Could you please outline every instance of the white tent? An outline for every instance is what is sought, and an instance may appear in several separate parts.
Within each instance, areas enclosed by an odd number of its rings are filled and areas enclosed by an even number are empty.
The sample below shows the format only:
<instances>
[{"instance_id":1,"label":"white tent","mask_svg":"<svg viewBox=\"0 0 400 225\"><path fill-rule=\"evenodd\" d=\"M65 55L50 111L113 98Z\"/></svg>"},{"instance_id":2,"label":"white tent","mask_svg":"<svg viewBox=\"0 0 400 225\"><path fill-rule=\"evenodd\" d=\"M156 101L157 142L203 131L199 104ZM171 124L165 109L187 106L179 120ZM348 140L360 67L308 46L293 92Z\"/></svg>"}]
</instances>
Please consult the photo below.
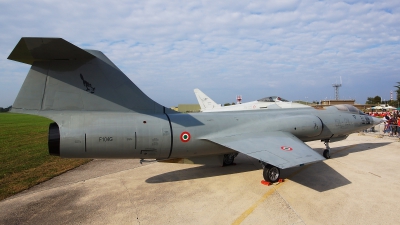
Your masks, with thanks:
<instances>
[{"instance_id":1,"label":"white tent","mask_svg":"<svg viewBox=\"0 0 400 225\"><path fill-rule=\"evenodd\" d=\"M391 106L386 106L388 107L384 107L384 109L389 110L397 109L395 107Z\"/></svg>"}]
</instances>

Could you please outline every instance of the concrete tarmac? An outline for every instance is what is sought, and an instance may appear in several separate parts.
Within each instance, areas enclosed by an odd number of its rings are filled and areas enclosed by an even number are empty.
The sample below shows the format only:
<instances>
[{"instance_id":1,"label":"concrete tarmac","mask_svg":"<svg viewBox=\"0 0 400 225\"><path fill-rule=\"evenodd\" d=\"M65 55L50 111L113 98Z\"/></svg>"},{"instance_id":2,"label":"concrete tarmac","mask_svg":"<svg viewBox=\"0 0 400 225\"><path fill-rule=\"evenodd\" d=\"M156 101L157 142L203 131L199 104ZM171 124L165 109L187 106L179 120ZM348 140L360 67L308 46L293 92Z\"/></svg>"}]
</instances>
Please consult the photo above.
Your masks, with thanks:
<instances>
[{"instance_id":1,"label":"concrete tarmac","mask_svg":"<svg viewBox=\"0 0 400 225\"><path fill-rule=\"evenodd\" d=\"M286 180L282 183L269 186L261 185L262 169L257 161L242 154L237 157L235 166L221 167L159 163L146 163L141 165L138 160L95 160L91 162L0 202L0 224L172 224L397 224L400 219L400 143L397 138L379 137L373 134L362 135L354 133L346 140L330 144L332 158L319 163L283 170L282 175ZM324 147L323 142L315 141L306 143L321 154Z\"/></svg>"}]
</instances>

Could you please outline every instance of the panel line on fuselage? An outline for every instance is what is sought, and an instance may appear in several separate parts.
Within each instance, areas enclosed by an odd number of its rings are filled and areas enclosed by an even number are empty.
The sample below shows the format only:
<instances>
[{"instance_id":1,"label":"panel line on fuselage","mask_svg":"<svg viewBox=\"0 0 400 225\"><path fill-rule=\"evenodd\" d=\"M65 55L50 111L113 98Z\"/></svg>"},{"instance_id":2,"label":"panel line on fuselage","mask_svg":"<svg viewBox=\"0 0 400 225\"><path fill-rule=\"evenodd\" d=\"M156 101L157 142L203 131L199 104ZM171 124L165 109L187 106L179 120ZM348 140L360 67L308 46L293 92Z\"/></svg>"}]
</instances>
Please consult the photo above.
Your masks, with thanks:
<instances>
[{"instance_id":1,"label":"panel line on fuselage","mask_svg":"<svg viewBox=\"0 0 400 225\"><path fill-rule=\"evenodd\" d=\"M165 107L163 107L164 114L165 114L168 120L170 128L170 135L171 139L170 150L169 154L167 158L171 158L170 157L172 153L173 145L173 131L171 121L169 116L165 111Z\"/></svg>"},{"instance_id":2,"label":"panel line on fuselage","mask_svg":"<svg viewBox=\"0 0 400 225\"><path fill-rule=\"evenodd\" d=\"M87 152L87 143L86 132L85 134L85 141L84 139L85 143L85 152Z\"/></svg>"}]
</instances>

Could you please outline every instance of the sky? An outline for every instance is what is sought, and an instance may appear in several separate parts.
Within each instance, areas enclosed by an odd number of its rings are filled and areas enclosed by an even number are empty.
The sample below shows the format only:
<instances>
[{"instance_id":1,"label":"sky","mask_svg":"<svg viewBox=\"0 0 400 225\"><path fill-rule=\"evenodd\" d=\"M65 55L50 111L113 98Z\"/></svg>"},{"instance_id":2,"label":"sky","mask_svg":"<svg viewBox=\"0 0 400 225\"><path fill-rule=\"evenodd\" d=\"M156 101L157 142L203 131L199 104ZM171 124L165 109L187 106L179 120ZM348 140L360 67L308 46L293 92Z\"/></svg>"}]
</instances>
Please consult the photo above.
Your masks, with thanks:
<instances>
[{"instance_id":1,"label":"sky","mask_svg":"<svg viewBox=\"0 0 400 225\"><path fill-rule=\"evenodd\" d=\"M288 0L233 1L203 0L194 1L178 0L122 0L118 1L90 0L81 1L19 0L0 0L0 108L12 105L31 66L6 59L21 37L60 37L83 49L93 49L102 51L148 96L162 105L170 107L185 103L197 104L193 89L199 88L217 103L236 102L236 95L241 95L244 102L256 100L267 96L277 95L289 100L317 101L334 98L335 91L331 84L343 82L338 94L341 99L355 99L356 103L364 104L368 97L380 96L389 101L391 91L396 99L395 86L400 80L400 0L372 1L304 1Z\"/></svg>"}]
</instances>

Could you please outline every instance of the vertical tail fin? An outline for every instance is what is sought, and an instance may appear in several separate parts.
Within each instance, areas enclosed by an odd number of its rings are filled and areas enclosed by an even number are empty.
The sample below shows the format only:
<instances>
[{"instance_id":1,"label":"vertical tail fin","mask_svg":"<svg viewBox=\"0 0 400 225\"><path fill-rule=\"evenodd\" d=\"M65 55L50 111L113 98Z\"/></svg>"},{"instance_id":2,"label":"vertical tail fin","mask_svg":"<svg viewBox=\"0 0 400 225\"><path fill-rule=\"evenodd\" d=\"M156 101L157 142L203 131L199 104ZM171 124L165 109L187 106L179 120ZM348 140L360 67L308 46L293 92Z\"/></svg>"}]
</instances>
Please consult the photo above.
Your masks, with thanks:
<instances>
[{"instance_id":1,"label":"vertical tail fin","mask_svg":"<svg viewBox=\"0 0 400 225\"><path fill-rule=\"evenodd\" d=\"M210 98L205 94L203 92L196 88L195 90L194 88L194 92L199 103L201 108L201 111L205 111L210 110L217 108L221 108L221 105L220 105L216 103Z\"/></svg>"},{"instance_id":2,"label":"vertical tail fin","mask_svg":"<svg viewBox=\"0 0 400 225\"><path fill-rule=\"evenodd\" d=\"M90 50L84 50L60 38L22 38L11 53L8 59L32 65L30 70L13 105L13 111L28 113L44 111L56 111L65 110L76 111L131 111L145 113L161 113L166 109L154 101L146 95L120 70L100 51Z\"/></svg>"}]
</instances>

